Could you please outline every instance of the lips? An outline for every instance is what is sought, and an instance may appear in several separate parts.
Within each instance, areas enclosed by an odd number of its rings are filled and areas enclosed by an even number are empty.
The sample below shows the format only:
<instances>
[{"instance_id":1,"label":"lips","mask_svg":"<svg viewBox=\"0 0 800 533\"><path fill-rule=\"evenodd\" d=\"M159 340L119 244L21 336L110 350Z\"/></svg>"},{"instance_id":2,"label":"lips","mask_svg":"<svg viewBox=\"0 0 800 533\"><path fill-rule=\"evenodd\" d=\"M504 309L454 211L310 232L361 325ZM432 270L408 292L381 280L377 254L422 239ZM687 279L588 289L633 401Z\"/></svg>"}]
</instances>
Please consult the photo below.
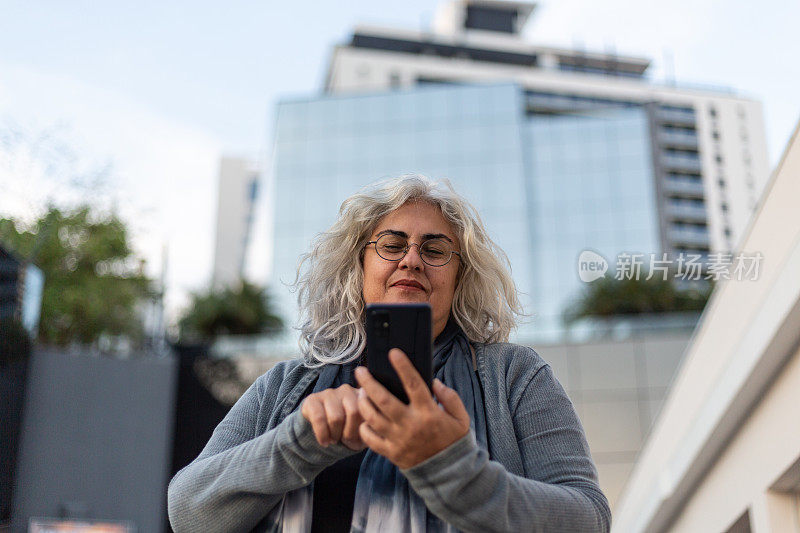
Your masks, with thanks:
<instances>
[{"instance_id":1,"label":"lips","mask_svg":"<svg viewBox=\"0 0 800 533\"><path fill-rule=\"evenodd\" d=\"M416 288L420 290L425 291L424 286L418 282L413 280L400 280L392 284L393 287L400 286L408 287L412 288Z\"/></svg>"}]
</instances>

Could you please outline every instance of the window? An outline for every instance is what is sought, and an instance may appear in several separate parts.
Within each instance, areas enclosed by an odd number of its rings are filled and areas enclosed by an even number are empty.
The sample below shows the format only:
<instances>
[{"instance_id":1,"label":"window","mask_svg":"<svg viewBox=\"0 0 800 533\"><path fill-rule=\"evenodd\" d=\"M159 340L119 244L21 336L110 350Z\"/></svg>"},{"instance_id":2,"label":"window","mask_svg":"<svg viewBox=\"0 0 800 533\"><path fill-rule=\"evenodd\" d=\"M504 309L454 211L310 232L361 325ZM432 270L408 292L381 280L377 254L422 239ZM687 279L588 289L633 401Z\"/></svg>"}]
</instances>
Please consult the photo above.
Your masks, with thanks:
<instances>
[{"instance_id":1,"label":"window","mask_svg":"<svg viewBox=\"0 0 800 533\"><path fill-rule=\"evenodd\" d=\"M250 201L254 201L257 197L258 193L258 178L256 177L249 183L248 197Z\"/></svg>"},{"instance_id":2,"label":"window","mask_svg":"<svg viewBox=\"0 0 800 533\"><path fill-rule=\"evenodd\" d=\"M674 148L668 148L663 151L667 154L671 156L683 157L687 158L698 159L700 154L695 150L682 149Z\"/></svg>"},{"instance_id":3,"label":"window","mask_svg":"<svg viewBox=\"0 0 800 533\"><path fill-rule=\"evenodd\" d=\"M509 10L469 5L467 7L467 15L464 27L469 28L509 33L514 33L516 24L517 12L514 10Z\"/></svg>"},{"instance_id":4,"label":"window","mask_svg":"<svg viewBox=\"0 0 800 533\"><path fill-rule=\"evenodd\" d=\"M714 106L711 106L709 109L709 113L711 117L715 117L718 115Z\"/></svg>"},{"instance_id":5,"label":"window","mask_svg":"<svg viewBox=\"0 0 800 533\"><path fill-rule=\"evenodd\" d=\"M665 111L671 111L689 114L694 114L694 108L690 106L688 107L684 106L670 105L666 104L662 104L659 108Z\"/></svg>"},{"instance_id":6,"label":"window","mask_svg":"<svg viewBox=\"0 0 800 533\"><path fill-rule=\"evenodd\" d=\"M428 40L424 41L392 38L356 33L352 37L351 46L358 48L365 48L412 54L416 55L431 54L443 57L467 57L473 60L524 66L537 66L537 58L535 54L511 52L507 51L463 46Z\"/></svg>"}]
</instances>

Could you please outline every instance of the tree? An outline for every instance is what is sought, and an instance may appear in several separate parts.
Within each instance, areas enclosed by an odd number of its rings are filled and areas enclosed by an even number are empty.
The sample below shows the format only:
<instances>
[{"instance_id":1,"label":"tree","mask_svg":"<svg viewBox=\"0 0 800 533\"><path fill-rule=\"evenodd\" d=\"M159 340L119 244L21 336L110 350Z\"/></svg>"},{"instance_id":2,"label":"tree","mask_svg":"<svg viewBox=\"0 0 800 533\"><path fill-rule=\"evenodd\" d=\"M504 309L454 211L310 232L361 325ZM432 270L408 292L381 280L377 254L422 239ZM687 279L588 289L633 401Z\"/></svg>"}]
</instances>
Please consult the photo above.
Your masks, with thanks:
<instances>
[{"instance_id":1,"label":"tree","mask_svg":"<svg viewBox=\"0 0 800 533\"><path fill-rule=\"evenodd\" d=\"M598 318L609 318L619 315L626 315L691 311L703 311L714 285L710 281L699 288L679 289L671 281L655 276L649 280L641 279L627 279L619 280L609 276L604 277L590 283L579 297L564 313L565 322L569 324L583 318L593 317Z\"/></svg>"},{"instance_id":2,"label":"tree","mask_svg":"<svg viewBox=\"0 0 800 533\"><path fill-rule=\"evenodd\" d=\"M271 308L269 298L264 289L245 281L238 286L217 290L210 289L204 292L192 294L192 300L189 308L179 321L181 341L194 340L210 341L222 334L244 335L255 334L274 334L282 329L282 321Z\"/></svg>"},{"instance_id":3,"label":"tree","mask_svg":"<svg viewBox=\"0 0 800 533\"><path fill-rule=\"evenodd\" d=\"M83 205L72 209L64 210L51 206L44 215L28 226L7 218L0 218L0 240L22 257L38 266L45 276L39 332L39 340L44 343L64 346L72 343L91 344L103 335L124 336L135 342L141 341L143 334L141 318L136 306L150 292L150 282L143 272L144 261L137 258L131 247L126 226L115 214L98 214L89 206Z\"/></svg>"}]
</instances>

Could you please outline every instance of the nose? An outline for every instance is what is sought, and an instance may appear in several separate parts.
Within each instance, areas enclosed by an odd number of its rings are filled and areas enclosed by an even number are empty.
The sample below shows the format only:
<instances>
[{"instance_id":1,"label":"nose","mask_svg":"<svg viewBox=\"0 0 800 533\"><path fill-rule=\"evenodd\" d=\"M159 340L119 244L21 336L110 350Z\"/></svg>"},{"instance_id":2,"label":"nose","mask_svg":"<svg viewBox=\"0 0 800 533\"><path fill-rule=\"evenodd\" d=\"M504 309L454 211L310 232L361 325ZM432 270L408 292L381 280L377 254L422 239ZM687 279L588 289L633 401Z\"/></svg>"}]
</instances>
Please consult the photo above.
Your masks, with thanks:
<instances>
[{"instance_id":1,"label":"nose","mask_svg":"<svg viewBox=\"0 0 800 533\"><path fill-rule=\"evenodd\" d=\"M409 247L404 257L399 261L398 268L402 269L406 268L420 271L424 268L424 264L419 254L419 245L413 243L409 243Z\"/></svg>"}]
</instances>

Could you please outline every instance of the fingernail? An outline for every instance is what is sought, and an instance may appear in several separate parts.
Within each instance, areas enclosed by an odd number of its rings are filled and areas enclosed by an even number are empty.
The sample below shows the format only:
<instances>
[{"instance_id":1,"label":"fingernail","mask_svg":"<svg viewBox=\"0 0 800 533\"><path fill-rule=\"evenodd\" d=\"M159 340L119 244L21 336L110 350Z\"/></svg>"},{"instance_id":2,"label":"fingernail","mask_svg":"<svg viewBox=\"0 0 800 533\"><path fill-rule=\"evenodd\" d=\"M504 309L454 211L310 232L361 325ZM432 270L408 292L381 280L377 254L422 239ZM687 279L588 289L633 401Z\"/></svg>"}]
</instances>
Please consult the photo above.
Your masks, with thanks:
<instances>
[{"instance_id":1,"label":"fingernail","mask_svg":"<svg viewBox=\"0 0 800 533\"><path fill-rule=\"evenodd\" d=\"M358 390L358 398L361 399L366 397L365 389L361 388L359 389Z\"/></svg>"}]
</instances>

